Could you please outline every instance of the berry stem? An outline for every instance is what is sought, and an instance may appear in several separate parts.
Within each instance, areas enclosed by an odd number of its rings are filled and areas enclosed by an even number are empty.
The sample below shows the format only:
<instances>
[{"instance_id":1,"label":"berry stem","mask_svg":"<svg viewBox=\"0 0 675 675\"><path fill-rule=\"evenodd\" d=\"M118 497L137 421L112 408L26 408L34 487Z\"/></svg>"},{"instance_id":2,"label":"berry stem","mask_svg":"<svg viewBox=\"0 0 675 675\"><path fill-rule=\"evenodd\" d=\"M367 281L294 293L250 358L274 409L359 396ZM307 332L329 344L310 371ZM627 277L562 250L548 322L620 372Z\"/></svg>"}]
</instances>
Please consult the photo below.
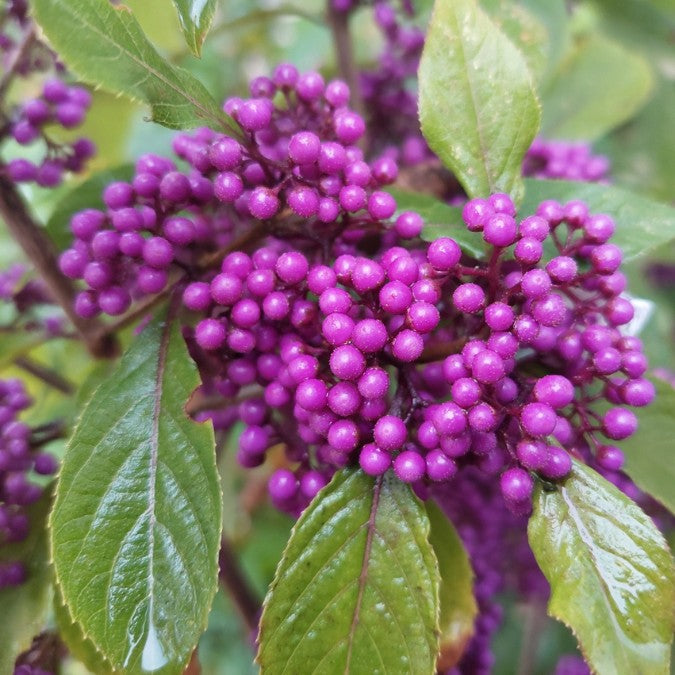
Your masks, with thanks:
<instances>
[{"instance_id":1,"label":"berry stem","mask_svg":"<svg viewBox=\"0 0 675 675\"><path fill-rule=\"evenodd\" d=\"M43 229L36 224L29 213L23 199L12 182L5 175L4 166L0 166L0 214L15 239L47 285L55 301L59 304L74 326L90 352L97 358L112 358L118 354L118 346L115 338L96 321L83 319L74 310L75 291L71 283L60 271L53 246Z\"/></svg>"},{"instance_id":2,"label":"berry stem","mask_svg":"<svg viewBox=\"0 0 675 675\"><path fill-rule=\"evenodd\" d=\"M221 540L221 546L219 556L219 577L250 632L257 632L261 605L258 597L245 576L230 541L224 536Z\"/></svg>"},{"instance_id":3,"label":"berry stem","mask_svg":"<svg viewBox=\"0 0 675 675\"><path fill-rule=\"evenodd\" d=\"M72 395L75 391L73 384L68 380L57 372L38 363L26 356L19 356L14 361L15 365L39 379L51 387L66 395Z\"/></svg>"},{"instance_id":4,"label":"berry stem","mask_svg":"<svg viewBox=\"0 0 675 675\"><path fill-rule=\"evenodd\" d=\"M359 84L359 72L354 59L352 41L349 26L349 19L350 13L337 11L329 0L327 4L327 13L328 23L331 29L336 56L337 66L341 77L349 87L351 93L350 102L350 107L365 119L364 114L364 106ZM363 148L368 147L367 135L365 133L358 144Z\"/></svg>"},{"instance_id":5,"label":"berry stem","mask_svg":"<svg viewBox=\"0 0 675 675\"><path fill-rule=\"evenodd\" d=\"M24 34L21 41L5 71L0 79L0 99L4 97L16 73L18 67L21 63L32 46L36 38L34 25L32 23Z\"/></svg>"}]
</instances>

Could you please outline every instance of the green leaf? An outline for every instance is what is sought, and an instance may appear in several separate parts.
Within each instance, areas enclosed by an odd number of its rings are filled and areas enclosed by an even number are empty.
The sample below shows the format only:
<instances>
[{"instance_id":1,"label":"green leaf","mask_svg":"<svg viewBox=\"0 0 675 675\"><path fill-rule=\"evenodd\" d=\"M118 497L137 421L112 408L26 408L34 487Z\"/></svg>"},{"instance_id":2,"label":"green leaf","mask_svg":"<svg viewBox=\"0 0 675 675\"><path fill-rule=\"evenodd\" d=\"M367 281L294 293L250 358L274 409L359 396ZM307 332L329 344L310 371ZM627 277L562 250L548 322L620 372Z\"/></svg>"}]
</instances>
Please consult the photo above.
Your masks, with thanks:
<instances>
[{"instance_id":1,"label":"green leaf","mask_svg":"<svg viewBox=\"0 0 675 675\"><path fill-rule=\"evenodd\" d=\"M148 326L132 344L114 374L98 388L83 413L65 454L51 520L53 558L58 582L70 614L113 667L128 675L160 669L162 673L181 673L207 621L207 617L217 584L217 559L221 527L221 500L215 460L213 432L209 426L196 424L185 415L183 406L200 379L175 322L158 319Z\"/></svg>"},{"instance_id":2,"label":"green leaf","mask_svg":"<svg viewBox=\"0 0 675 675\"><path fill-rule=\"evenodd\" d=\"M429 145L449 169L454 172L470 197L485 197L491 193L504 191L518 201L522 195L521 165L524 156L539 128L540 110L531 75L522 54L478 6L474 0L437 0L432 17L419 69L420 115L422 130Z\"/></svg>"},{"instance_id":3,"label":"green leaf","mask_svg":"<svg viewBox=\"0 0 675 675\"><path fill-rule=\"evenodd\" d=\"M649 517L615 487L585 465L575 462L571 476L550 493L538 486L528 529L529 541L538 563L551 586L549 613L573 629L590 668L599 673L621 673L656 675L668 673L675 601L675 569L666 542Z\"/></svg>"},{"instance_id":4,"label":"green leaf","mask_svg":"<svg viewBox=\"0 0 675 675\"><path fill-rule=\"evenodd\" d=\"M425 224L421 235L424 240L431 241L439 237L452 237L466 253L476 258L483 258L485 253L483 240L480 236L470 232L462 219L462 210L458 207L452 207L430 195L419 192L409 192L404 190L389 188L388 191L395 197L399 212L409 210L415 211L423 217Z\"/></svg>"},{"instance_id":5,"label":"green leaf","mask_svg":"<svg viewBox=\"0 0 675 675\"><path fill-rule=\"evenodd\" d=\"M173 0L185 39L187 45L195 56L200 56L203 42L211 26L216 7L216 0Z\"/></svg>"},{"instance_id":6,"label":"green leaf","mask_svg":"<svg viewBox=\"0 0 675 675\"><path fill-rule=\"evenodd\" d=\"M115 672L94 644L86 638L80 626L72 619L57 586L54 595L54 617L60 638L65 644L71 656L72 656L86 666L89 671L98 675L111 675Z\"/></svg>"},{"instance_id":7,"label":"green leaf","mask_svg":"<svg viewBox=\"0 0 675 675\"><path fill-rule=\"evenodd\" d=\"M672 115L668 111L675 110L675 89L670 81L662 84L639 114L600 142L597 146L597 150L608 155L611 162L611 175L617 183L648 196L667 202L672 201L673 189L675 182L675 137L672 133Z\"/></svg>"},{"instance_id":8,"label":"green leaf","mask_svg":"<svg viewBox=\"0 0 675 675\"><path fill-rule=\"evenodd\" d=\"M543 200L552 199L563 203L570 200L581 200L587 203L592 213L607 213L614 219L616 230L611 241L622 248L626 261L675 239L675 208L643 197L624 189L599 184L569 181L526 179L526 197L519 210L522 217L534 213L538 204Z\"/></svg>"},{"instance_id":9,"label":"green leaf","mask_svg":"<svg viewBox=\"0 0 675 675\"><path fill-rule=\"evenodd\" d=\"M162 58L148 40L130 10L123 5L114 6L107 0L34 0L32 6L35 17L52 44L73 71L82 79L112 92L122 94L150 105L152 120L167 127L178 129L207 125L232 131L236 128L233 122L220 108L200 82L187 72L173 66Z\"/></svg>"},{"instance_id":10,"label":"green leaf","mask_svg":"<svg viewBox=\"0 0 675 675\"><path fill-rule=\"evenodd\" d=\"M289 673L412 673L419 675L434 673L438 646L438 566L428 539L429 525L424 508L408 487L389 473L374 480L358 469L341 470L305 511L294 528L265 602L260 630L258 659L264 674Z\"/></svg>"},{"instance_id":11,"label":"green leaf","mask_svg":"<svg viewBox=\"0 0 675 675\"><path fill-rule=\"evenodd\" d=\"M631 52L612 40L597 35L580 42L569 57L561 64L557 74L551 81L550 85L542 95L543 107L542 134L551 138L594 140L632 117L642 106L648 98L653 86L653 76L648 62L641 55Z\"/></svg>"},{"instance_id":12,"label":"green leaf","mask_svg":"<svg viewBox=\"0 0 675 675\"><path fill-rule=\"evenodd\" d=\"M547 55L547 67L543 78L546 82L555 71L557 66L569 47L570 41L570 34L568 16L565 0L548 0L544 3L539 0L520 0L520 5L525 7L530 12L545 26L548 37L546 45Z\"/></svg>"},{"instance_id":13,"label":"green leaf","mask_svg":"<svg viewBox=\"0 0 675 675\"><path fill-rule=\"evenodd\" d=\"M549 47L549 34L543 23L537 18L535 14L519 4L514 3L508 0L482 0L481 5L489 14L495 25L509 38L522 54L532 75L538 80L542 77L547 65L547 59Z\"/></svg>"},{"instance_id":14,"label":"green leaf","mask_svg":"<svg viewBox=\"0 0 675 675\"><path fill-rule=\"evenodd\" d=\"M130 181L134 174L134 167L130 163L116 168L104 170L94 174L67 193L56 205L45 226L50 237L60 251L69 246L73 238L70 228L70 220L73 214L86 208L105 209L102 194L105 187L110 183L116 181Z\"/></svg>"},{"instance_id":15,"label":"green leaf","mask_svg":"<svg viewBox=\"0 0 675 675\"><path fill-rule=\"evenodd\" d=\"M431 527L429 540L437 557L441 577L440 592L440 654L436 669L443 671L452 669L460 659L474 631L474 620L479 610L473 593L474 574L467 553L457 532L448 518L434 502L426 501L426 508Z\"/></svg>"},{"instance_id":16,"label":"green leaf","mask_svg":"<svg viewBox=\"0 0 675 675\"><path fill-rule=\"evenodd\" d=\"M675 465L673 449L673 440L675 436L675 418L673 414L675 407L675 390L669 383L654 377L652 381L656 390L656 398L649 406L636 410L639 421L638 433L618 444L626 457L624 470L641 489L655 498L675 514Z\"/></svg>"},{"instance_id":17,"label":"green leaf","mask_svg":"<svg viewBox=\"0 0 675 675\"><path fill-rule=\"evenodd\" d=\"M3 543L0 549L0 563L19 560L27 565L27 581L19 586L0 590L0 606L5 617L0 635L0 673L12 673L17 656L29 647L34 636L42 630L46 622L50 603L51 587L51 576L49 567L46 528L46 522L51 500L51 490L46 489L41 499L29 507L30 531L27 539L17 543Z\"/></svg>"}]
</instances>

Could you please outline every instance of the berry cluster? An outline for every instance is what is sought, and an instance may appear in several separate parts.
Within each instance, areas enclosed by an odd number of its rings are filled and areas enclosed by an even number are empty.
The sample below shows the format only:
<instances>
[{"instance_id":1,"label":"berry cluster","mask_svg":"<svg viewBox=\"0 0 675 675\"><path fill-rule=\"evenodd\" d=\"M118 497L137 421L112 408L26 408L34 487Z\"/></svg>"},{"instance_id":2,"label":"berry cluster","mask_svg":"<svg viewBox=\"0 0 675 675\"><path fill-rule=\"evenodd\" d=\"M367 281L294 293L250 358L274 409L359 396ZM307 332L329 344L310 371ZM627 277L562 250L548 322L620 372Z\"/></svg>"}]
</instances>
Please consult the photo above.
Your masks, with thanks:
<instances>
[{"instance_id":1,"label":"berry cluster","mask_svg":"<svg viewBox=\"0 0 675 675\"><path fill-rule=\"evenodd\" d=\"M28 480L31 472L42 475L53 475L58 467L55 458L48 453L34 450L31 428L17 418L19 413L32 405L21 380L11 379L0 380L0 543L21 541L27 537L29 530L29 519L25 508L39 499L43 489ZM21 584L26 579L26 570L22 562L0 562L0 589Z\"/></svg>"},{"instance_id":2,"label":"berry cluster","mask_svg":"<svg viewBox=\"0 0 675 675\"><path fill-rule=\"evenodd\" d=\"M39 166L24 158L16 158L9 161L6 168L8 176L16 183L34 182L43 187L52 188L62 183L64 171L68 171L76 173L82 171L87 160L95 154L95 147L91 140L82 137L69 144L60 145L53 142L44 129L49 125L57 124L66 129L72 129L81 125L91 104L91 94L81 86L69 86L60 79L53 77L44 83L41 96L24 102L15 112L10 131L12 138L22 146L28 146L40 140L46 145L47 151Z\"/></svg>"},{"instance_id":3,"label":"berry cluster","mask_svg":"<svg viewBox=\"0 0 675 675\"><path fill-rule=\"evenodd\" d=\"M424 43L424 32L415 26L406 26L399 18L394 8L386 2L376 2L373 9L374 20L384 36L384 45L375 68L361 71L359 81L361 93L368 113L367 119L371 146L382 149L383 153L396 159L402 166L415 165L434 158L421 134L418 119L416 91L410 89L409 83L416 75Z\"/></svg>"},{"instance_id":4,"label":"berry cluster","mask_svg":"<svg viewBox=\"0 0 675 675\"><path fill-rule=\"evenodd\" d=\"M536 138L526 153L523 164L523 175L546 179L560 179L590 182L607 182L610 167L609 160L606 156L593 154L589 144L548 140L541 138Z\"/></svg>"},{"instance_id":5,"label":"berry cluster","mask_svg":"<svg viewBox=\"0 0 675 675\"><path fill-rule=\"evenodd\" d=\"M252 99L229 99L224 106L243 128L239 139L204 129L174 137L174 151L191 166L189 173L178 172L172 160L146 155L138 161L133 181L109 184L103 196L107 211L89 210L76 214L70 226L77 240L61 257L61 269L69 278L84 279L89 289L79 295L76 307L81 316L90 317L101 311L113 315L123 313L135 298L160 292L167 284L169 268L181 269L193 277L202 277L206 254L227 245L235 234L247 232L260 220L266 229L288 240L313 238L315 246L327 247L338 235L356 241L393 214L396 204L390 195L377 188L396 180L397 164L386 157L367 164L357 144L365 129L362 117L348 109L349 90L342 81L325 82L317 72L299 73L292 65L284 64L277 68L273 78L256 78L251 85ZM276 107L271 98L279 92L285 103Z\"/></svg>"},{"instance_id":6,"label":"berry cluster","mask_svg":"<svg viewBox=\"0 0 675 675\"><path fill-rule=\"evenodd\" d=\"M396 180L398 164L388 155L368 164L356 144L365 130L363 119L348 108L349 90L340 80L326 84L317 72L301 74L285 63L270 78L258 77L251 84L252 99L229 99L224 106L243 129L240 137L227 136L205 129L175 136L174 152L191 166L188 173L179 172L172 161L154 156L141 157L131 183L112 183L102 195L108 210L76 213L70 225L77 241L60 258L62 272L89 285L77 298L76 309L83 316L124 313L135 298L164 291L174 273L184 285L184 307L202 315L191 337L194 355L212 389L236 403L245 427L238 456L246 467L262 463L267 449L282 442L296 470L280 469L270 479L270 491L276 504L295 513L303 508L337 468L357 460L365 472L378 476L392 466L399 478L417 486L451 480L463 465L476 463L504 469L499 484L513 510L528 510L535 475L554 481L569 474L572 455L615 471L624 461L619 449L598 439L621 440L635 431L636 417L625 406L645 406L653 397L639 340L619 332L634 316L619 267L622 252L608 241L615 227L608 215L591 215L583 202L542 202L535 215L517 221L513 202L502 193L468 202L462 212L468 230L481 234L489 253L485 261L468 258L453 239L443 237L427 245L419 241L423 220L413 211L396 215L396 201L380 187ZM235 250L241 235L264 242L255 251ZM600 419L591 408L602 397L614 404Z\"/></svg>"},{"instance_id":7,"label":"berry cluster","mask_svg":"<svg viewBox=\"0 0 675 675\"><path fill-rule=\"evenodd\" d=\"M96 150L92 141L86 138L79 138L70 143L61 143L54 140L51 130L55 125L69 131L81 125L91 104L91 94L81 86L69 86L64 80L64 67L58 62L56 54L35 36L36 29L28 13L28 3L24 0L9 0L0 11L0 43L5 69L4 81L7 86L14 77L27 77L37 72L52 71L52 76L44 82L40 96L15 105L6 100L1 102L3 123L0 132L0 145L11 139L21 146L29 146L40 142L45 149L44 155L39 165L22 156L9 160L6 165L0 165L0 171L16 183L37 183L40 187L53 188L62 183L65 172L81 172Z\"/></svg>"}]
</instances>

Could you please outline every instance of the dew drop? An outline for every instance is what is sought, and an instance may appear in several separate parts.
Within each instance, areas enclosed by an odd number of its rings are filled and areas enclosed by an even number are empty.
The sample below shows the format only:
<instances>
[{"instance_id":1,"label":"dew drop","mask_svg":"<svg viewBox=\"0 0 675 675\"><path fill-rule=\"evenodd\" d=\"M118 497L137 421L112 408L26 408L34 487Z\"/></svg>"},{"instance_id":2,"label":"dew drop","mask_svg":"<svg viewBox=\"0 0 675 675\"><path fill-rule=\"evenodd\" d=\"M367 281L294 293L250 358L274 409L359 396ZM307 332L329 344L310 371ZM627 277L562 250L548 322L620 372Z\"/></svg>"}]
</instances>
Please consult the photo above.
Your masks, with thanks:
<instances>
[{"instance_id":1,"label":"dew drop","mask_svg":"<svg viewBox=\"0 0 675 675\"><path fill-rule=\"evenodd\" d=\"M150 623L147 638L143 649L141 661L141 666L144 671L153 672L164 666L169 661L158 638L156 629L153 623Z\"/></svg>"}]
</instances>

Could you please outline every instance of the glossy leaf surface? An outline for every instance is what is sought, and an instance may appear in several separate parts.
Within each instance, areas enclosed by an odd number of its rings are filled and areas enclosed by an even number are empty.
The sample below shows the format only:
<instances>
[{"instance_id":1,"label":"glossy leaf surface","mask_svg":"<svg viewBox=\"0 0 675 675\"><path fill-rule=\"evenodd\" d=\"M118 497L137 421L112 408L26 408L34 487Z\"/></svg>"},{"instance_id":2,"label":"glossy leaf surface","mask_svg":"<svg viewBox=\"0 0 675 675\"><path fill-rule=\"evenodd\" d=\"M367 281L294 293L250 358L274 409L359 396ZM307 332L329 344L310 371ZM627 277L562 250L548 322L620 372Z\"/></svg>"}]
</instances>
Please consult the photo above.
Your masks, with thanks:
<instances>
[{"instance_id":1,"label":"glossy leaf surface","mask_svg":"<svg viewBox=\"0 0 675 675\"><path fill-rule=\"evenodd\" d=\"M588 663L597 673L633 673L637 675L668 674L675 602L675 572L668 546L650 518L615 487L587 466L575 462L571 476L550 493L538 486L534 500L534 511L528 526L528 538L538 563L551 585L549 613L569 626L575 634Z\"/></svg>"},{"instance_id":2,"label":"glossy leaf surface","mask_svg":"<svg viewBox=\"0 0 675 675\"><path fill-rule=\"evenodd\" d=\"M491 193L502 191L509 193L517 200L522 196L521 166L523 157L539 128L540 110L532 78L522 54L474 0L438 0L435 4L419 69L420 115L422 130L429 145L449 169L453 171L470 197L485 197Z\"/></svg>"},{"instance_id":3,"label":"glossy leaf surface","mask_svg":"<svg viewBox=\"0 0 675 675\"><path fill-rule=\"evenodd\" d=\"M422 505L409 488L390 473L375 479L356 469L341 470L305 511L294 528L266 600L261 625L258 659L263 673L364 673L432 675L438 647L438 566L428 539L429 523Z\"/></svg>"},{"instance_id":4,"label":"glossy leaf surface","mask_svg":"<svg viewBox=\"0 0 675 675\"><path fill-rule=\"evenodd\" d=\"M51 521L53 557L58 582L71 617L114 668L130 674L161 669L162 673L181 673L205 625L217 582L217 562L221 525L221 504L212 430L187 418L182 407L200 380L177 325L158 319L143 330L122 360L117 370L97 389L83 413L65 454Z\"/></svg>"}]
</instances>

